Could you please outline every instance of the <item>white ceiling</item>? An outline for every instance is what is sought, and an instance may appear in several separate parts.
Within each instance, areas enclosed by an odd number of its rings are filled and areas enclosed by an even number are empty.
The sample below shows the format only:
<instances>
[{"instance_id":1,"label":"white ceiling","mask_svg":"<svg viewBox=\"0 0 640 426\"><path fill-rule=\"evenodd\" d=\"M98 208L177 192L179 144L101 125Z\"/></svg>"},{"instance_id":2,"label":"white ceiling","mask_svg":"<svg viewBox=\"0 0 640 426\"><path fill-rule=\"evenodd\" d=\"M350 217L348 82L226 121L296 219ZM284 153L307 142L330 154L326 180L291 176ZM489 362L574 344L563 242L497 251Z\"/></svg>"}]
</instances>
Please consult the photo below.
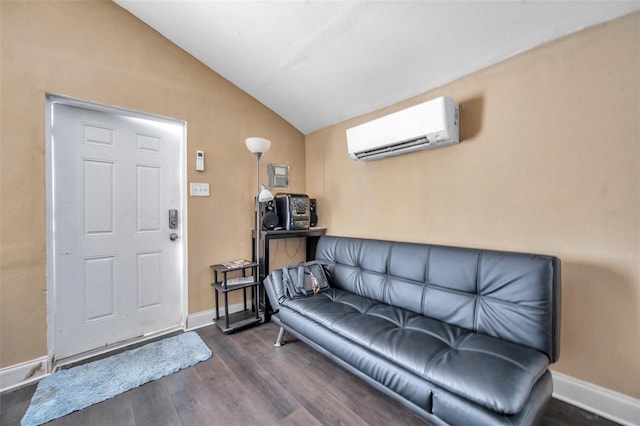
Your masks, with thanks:
<instances>
[{"instance_id":1,"label":"white ceiling","mask_svg":"<svg viewBox=\"0 0 640 426\"><path fill-rule=\"evenodd\" d=\"M420 94L529 49L578 30L640 10L640 0L502 1L257 1L113 0L118 4L212 69L277 113L305 134Z\"/></svg>"}]
</instances>

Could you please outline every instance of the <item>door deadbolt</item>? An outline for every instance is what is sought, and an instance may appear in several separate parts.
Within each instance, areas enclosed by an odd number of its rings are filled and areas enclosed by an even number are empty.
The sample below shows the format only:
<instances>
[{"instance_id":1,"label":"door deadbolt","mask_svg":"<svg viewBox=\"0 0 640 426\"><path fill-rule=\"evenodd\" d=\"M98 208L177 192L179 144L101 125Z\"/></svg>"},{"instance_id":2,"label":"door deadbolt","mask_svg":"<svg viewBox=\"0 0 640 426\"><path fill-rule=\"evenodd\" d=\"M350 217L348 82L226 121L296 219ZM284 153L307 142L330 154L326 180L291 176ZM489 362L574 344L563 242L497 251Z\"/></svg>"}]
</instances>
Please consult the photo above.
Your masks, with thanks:
<instances>
[{"instance_id":1,"label":"door deadbolt","mask_svg":"<svg viewBox=\"0 0 640 426\"><path fill-rule=\"evenodd\" d=\"M178 210L176 209L170 209L169 212L169 229L177 229L178 225Z\"/></svg>"}]
</instances>

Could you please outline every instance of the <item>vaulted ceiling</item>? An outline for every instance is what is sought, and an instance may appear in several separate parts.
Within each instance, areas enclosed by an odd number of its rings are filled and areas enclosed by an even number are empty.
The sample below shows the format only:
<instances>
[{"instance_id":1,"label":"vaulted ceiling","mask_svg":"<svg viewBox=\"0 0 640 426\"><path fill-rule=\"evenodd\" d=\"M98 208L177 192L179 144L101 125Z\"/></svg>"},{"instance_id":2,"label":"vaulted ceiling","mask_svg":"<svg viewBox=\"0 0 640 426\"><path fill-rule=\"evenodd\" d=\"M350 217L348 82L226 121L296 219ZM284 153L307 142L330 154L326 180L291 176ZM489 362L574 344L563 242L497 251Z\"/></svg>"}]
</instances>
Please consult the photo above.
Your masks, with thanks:
<instances>
[{"instance_id":1,"label":"vaulted ceiling","mask_svg":"<svg viewBox=\"0 0 640 426\"><path fill-rule=\"evenodd\" d=\"M576 31L640 10L640 0L620 1L355 1L165 1L113 0L118 4L206 65L267 106L305 134L428 91L522 52Z\"/></svg>"}]
</instances>

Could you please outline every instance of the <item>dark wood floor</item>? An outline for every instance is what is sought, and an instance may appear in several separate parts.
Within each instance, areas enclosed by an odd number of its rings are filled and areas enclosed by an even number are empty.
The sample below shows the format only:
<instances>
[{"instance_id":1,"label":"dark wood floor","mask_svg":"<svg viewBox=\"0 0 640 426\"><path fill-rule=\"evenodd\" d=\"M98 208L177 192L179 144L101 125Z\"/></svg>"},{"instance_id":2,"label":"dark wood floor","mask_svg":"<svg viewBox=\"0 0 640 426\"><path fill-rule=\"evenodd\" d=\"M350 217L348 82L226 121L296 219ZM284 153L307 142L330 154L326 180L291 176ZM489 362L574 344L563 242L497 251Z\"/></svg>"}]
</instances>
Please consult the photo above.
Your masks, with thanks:
<instances>
[{"instance_id":1,"label":"dark wood floor","mask_svg":"<svg viewBox=\"0 0 640 426\"><path fill-rule=\"evenodd\" d=\"M300 342L291 339L285 346L278 348L272 346L278 329L274 324L267 324L225 336L214 325L197 330L214 354L209 360L124 393L116 397L53 421L47 425L226 425L426 425L423 420ZM610 426L614 423L554 399L543 422L544 426L595 425ZM18 425L37 386L31 385L0 395L0 425Z\"/></svg>"}]
</instances>

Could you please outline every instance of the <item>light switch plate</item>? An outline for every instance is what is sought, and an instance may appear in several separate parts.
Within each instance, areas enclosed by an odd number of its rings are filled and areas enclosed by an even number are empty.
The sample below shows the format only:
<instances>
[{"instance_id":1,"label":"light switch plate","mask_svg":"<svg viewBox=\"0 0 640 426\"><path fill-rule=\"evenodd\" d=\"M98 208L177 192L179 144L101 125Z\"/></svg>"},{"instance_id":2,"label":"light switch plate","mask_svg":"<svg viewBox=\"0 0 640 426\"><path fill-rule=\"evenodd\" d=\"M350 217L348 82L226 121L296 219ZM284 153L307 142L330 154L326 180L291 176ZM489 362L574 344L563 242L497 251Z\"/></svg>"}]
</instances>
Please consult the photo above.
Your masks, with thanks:
<instances>
[{"instance_id":1,"label":"light switch plate","mask_svg":"<svg viewBox=\"0 0 640 426\"><path fill-rule=\"evenodd\" d=\"M195 197L197 196L202 197L206 197L210 196L209 188L209 184L207 183L190 183L190 195Z\"/></svg>"}]
</instances>

